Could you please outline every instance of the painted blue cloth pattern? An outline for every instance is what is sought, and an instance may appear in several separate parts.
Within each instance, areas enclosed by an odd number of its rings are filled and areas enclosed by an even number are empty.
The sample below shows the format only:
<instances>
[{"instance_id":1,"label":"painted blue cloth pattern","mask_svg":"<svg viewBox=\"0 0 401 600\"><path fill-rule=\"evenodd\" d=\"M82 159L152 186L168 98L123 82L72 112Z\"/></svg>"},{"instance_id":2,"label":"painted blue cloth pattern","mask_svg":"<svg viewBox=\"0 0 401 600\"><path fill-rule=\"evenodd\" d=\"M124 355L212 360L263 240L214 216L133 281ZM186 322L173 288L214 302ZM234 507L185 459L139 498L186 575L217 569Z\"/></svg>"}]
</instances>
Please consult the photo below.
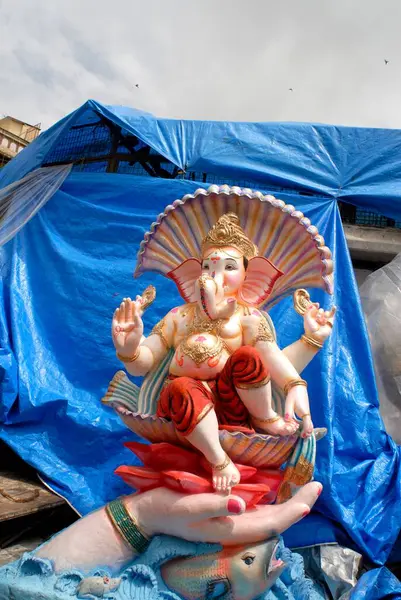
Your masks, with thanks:
<instances>
[{"instance_id":1,"label":"painted blue cloth pattern","mask_svg":"<svg viewBox=\"0 0 401 600\"><path fill-rule=\"evenodd\" d=\"M113 600L181 600L179 596L169 590L164 583L160 574L160 566L178 556L192 556L220 549L218 545L196 544L167 536L161 536L154 539L146 552L120 574L111 573L104 569L98 569L92 573L84 575L77 570L66 571L55 575L51 561L37 558L31 553L23 555L21 559L0 569L0 600L70 600L75 597L81 581L92 579L89 584L93 583L93 588L105 576L112 580L117 577L122 579L115 591L107 591L106 587L97 586L96 592L104 596L87 596L91 600L101 597ZM289 565L274 585L260 600L324 600L324 595L314 583L305 577L302 558L298 554L292 553L281 543L276 555Z\"/></svg>"}]
</instances>

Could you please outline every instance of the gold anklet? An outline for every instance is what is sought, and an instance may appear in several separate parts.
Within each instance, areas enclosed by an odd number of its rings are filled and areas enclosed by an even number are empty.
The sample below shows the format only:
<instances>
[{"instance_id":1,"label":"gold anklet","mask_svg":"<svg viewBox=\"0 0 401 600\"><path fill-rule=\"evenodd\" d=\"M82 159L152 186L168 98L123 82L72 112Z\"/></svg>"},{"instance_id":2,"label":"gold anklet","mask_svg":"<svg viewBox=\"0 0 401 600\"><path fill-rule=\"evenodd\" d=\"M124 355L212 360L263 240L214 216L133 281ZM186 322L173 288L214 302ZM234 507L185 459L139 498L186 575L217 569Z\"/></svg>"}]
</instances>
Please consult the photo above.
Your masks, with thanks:
<instances>
[{"instance_id":1,"label":"gold anklet","mask_svg":"<svg viewBox=\"0 0 401 600\"><path fill-rule=\"evenodd\" d=\"M275 422L281 419L282 418L278 415L274 416L276 417L266 418L259 418L252 416L252 420L256 421L260 423L270 424Z\"/></svg>"},{"instance_id":2,"label":"gold anklet","mask_svg":"<svg viewBox=\"0 0 401 600\"><path fill-rule=\"evenodd\" d=\"M226 457L224 461L224 462L218 465L213 465L215 464L211 463L210 464L213 470L220 471L224 470L232 461L231 460L226 453Z\"/></svg>"}]
</instances>

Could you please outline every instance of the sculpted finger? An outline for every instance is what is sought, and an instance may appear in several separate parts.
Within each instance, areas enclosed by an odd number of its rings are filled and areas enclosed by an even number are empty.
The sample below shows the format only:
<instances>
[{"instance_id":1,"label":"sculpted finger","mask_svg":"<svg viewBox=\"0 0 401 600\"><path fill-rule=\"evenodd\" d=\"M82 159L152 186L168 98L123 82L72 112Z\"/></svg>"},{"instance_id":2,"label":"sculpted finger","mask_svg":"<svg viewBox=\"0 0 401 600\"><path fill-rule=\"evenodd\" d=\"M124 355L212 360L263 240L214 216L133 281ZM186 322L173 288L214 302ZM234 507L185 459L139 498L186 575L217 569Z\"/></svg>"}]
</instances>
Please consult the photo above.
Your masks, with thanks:
<instances>
[{"instance_id":1,"label":"sculpted finger","mask_svg":"<svg viewBox=\"0 0 401 600\"><path fill-rule=\"evenodd\" d=\"M115 312L115 314L113 318L116 322L116 327L120 327L121 326L123 322L121 314L121 310L119 307Z\"/></svg>"},{"instance_id":2,"label":"sculpted finger","mask_svg":"<svg viewBox=\"0 0 401 600\"><path fill-rule=\"evenodd\" d=\"M130 298L128 298L127 307L127 322L132 322L133 318L133 303Z\"/></svg>"},{"instance_id":3,"label":"sculpted finger","mask_svg":"<svg viewBox=\"0 0 401 600\"><path fill-rule=\"evenodd\" d=\"M235 539L238 541L229 543L226 545L234 545L242 543L238 535L233 535L234 522L237 517L218 517L211 519L207 519L191 525L185 533L185 539L209 543L221 543L222 539L228 540Z\"/></svg>"},{"instance_id":4,"label":"sculpted finger","mask_svg":"<svg viewBox=\"0 0 401 600\"><path fill-rule=\"evenodd\" d=\"M141 317L143 313L143 309L142 307L143 301L142 297L138 297L140 298L135 302L138 315Z\"/></svg>"},{"instance_id":5,"label":"sculpted finger","mask_svg":"<svg viewBox=\"0 0 401 600\"><path fill-rule=\"evenodd\" d=\"M316 316L317 313L320 305L318 304L320 303L311 303L308 308L308 312L314 316Z\"/></svg>"},{"instance_id":6,"label":"sculpted finger","mask_svg":"<svg viewBox=\"0 0 401 600\"><path fill-rule=\"evenodd\" d=\"M310 330L313 331L318 329L319 328L317 324L318 309L315 305L311 305L307 312L305 314L305 318L304 316L305 323Z\"/></svg>"},{"instance_id":7,"label":"sculpted finger","mask_svg":"<svg viewBox=\"0 0 401 600\"><path fill-rule=\"evenodd\" d=\"M133 319L134 321L138 314L138 308L136 300L131 303L131 313L132 321Z\"/></svg>"},{"instance_id":8,"label":"sculpted finger","mask_svg":"<svg viewBox=\"0 0 401 600\"><path fill-rule=\"evenodd\" d=\"M141 324L141 320L140 316L137 311L133 311L133 315L132 320L133 323L135 328L139 327Z\"/></svg>"},{"instance_id":9,"label":"sculpted finger","mask_svg":"<svg viewBox=\"0 0 401 600\"><path fill-rule=\"evenodd\" d=\"M125 316L125 322L127 323L129 322L130 306L131 304L130 299L126 298L125 299L125 313L124 318Z\"/></svg>"},{"instance_id":10,"label":"sculpted finger","mask_svg":"<svg viewBox=\"0 0 401 600\"><path fill-rule=\"evenodd\" d=\"M205 519L210 519L232 515L238 515L244 513L246 509L245 502L239 497L234 495L224 496L213 493L206 493L202 494L196 494L184 497L174 503L174 511L179 513L181 510L188 522L196 523Z\"/></svg>"},{"instance_id":11,"label":"sculpted finger","mask_svg":"<svg viewBox=\"0 0 401 600\"><path fill-rule=\"evenodd\" d=\"M322 485L317 482L312 482L304 486L297 492L293 498L280 505L269 505L259 506L240 515L230 518L232 525L231 530L227 526L224 532L224 524L220 526L220 542L224 545L231 545L253 543L267 539L278 535L300 520L308 514L322 491ZM206 533L212 536L212 531ZM214 522L217 526L218 519ZM214 538L209 540L214 542ZM210 541L206 539L202 541Z\"/></svg>"},{"instance_id":12,"label":"sculpted finger","mask_svg":"<svg viewBox=\"0 0 401 600\"><path fill-rule=\"evenodd\" d=\"M119 322L117 317L117 313L118 309L117 309L114 314L113 316L111 330L112 328L112 333L113 337L117 335L120 331Z\"/></svg>"},{"instance_id":13,"label":"sculpted finger","mask_svg":"<svg viewBox=\"0 0 401 600\"><path fill-rule=\"evenodd\" d=\"M332 319L334 316L336 312L337 308L336 306L333 306L330 310L328 315L329 319Z\"/></svg>"},{"instance_id":14,"label":"sculpted finger","mask_svg":"<svg viewBox=\"0 0 401 600\"><path fill-rule=\"evenodd\" d=\"M120 324L125 323L125 299L121 302L119 311L120 317Z\"/></svg>"}]
</instances>

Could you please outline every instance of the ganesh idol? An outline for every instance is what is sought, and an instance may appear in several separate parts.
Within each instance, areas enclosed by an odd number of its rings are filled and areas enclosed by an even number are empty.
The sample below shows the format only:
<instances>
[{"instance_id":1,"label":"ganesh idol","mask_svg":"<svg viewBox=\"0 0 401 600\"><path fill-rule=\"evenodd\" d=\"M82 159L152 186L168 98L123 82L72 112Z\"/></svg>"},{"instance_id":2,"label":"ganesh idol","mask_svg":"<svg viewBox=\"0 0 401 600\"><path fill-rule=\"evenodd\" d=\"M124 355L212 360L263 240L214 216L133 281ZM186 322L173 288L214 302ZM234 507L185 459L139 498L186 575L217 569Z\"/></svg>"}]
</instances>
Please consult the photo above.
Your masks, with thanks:
<instances>
[{"instance_id":1,"label":"ganesh idol","mask_svg":"<svg viewBox=\"0 0 401 600\"><path fill-rule=\"evenodd\" d=\"M311 221L297 209L273 197L237 187L211 186L208 190L200 189L168 206L145 235L138 252L136 276L147 271L160 273L175 283L185 303L172 308L145 338L142 316L156 296L152 285L134 299L126 298L115 312L112 323L112 336L117 355L126 369L116 372L102 401L107 409L113 408L136 436L136 441L125 444L143 464L121 465L114 471L136 492L114 500L66 529L8 571L6 584L28 586L31 578L24 575L23 566L31 573L31 562L43 567L42 583L77 598L120 597L166 597L202 600L217 598L253 600L274 586L287 566L278 551L278 535L308 515L323 489L313 478L317 442L326 430L314 427L303 370L322 348L333 327L335 307L325 310L311 300L307 288L321 288L331 295L333 286L331 253ZM277 344L275 328L267 310L288 295L293 295L295 310L303 316L304 332L300 338L281 350ZM138 388L125 373L145 377ZM160 584L168 595L157 595ZM303 595L309 582L301 580Z\"/></svg>"},{"instance_id":2,"label":"ganesh idol","mask_svg":"<svg viewBox=\"0 0 401 600\"><path fill-rule=\"evenodd\" d=\"M134 301L127 297L113 315L112 336L117 355L130 375L143 376L156 369L170 351L172 358L157 402L156 417L172 424L178 437L199 452L209 464L214 490L227 493L241 481L240 471L222 447L219 434L221 428L242 429L278 437L310 437L314 430L307 390L307 382L298 374L321 347L331 332L335 308L325 312L318 304L309 302L304 313L305 333L300 340L282 351L276 343L271 322L262 308L279 300L300 286L323 287L330 293L332 284L332 268L331 255L322 238L304 215L274 197L235 188L211 186L208 191L200 190L167 207L141 245L136 274L149 270L161 272L175 282L185 303L172 309L154 328L148 337L143 336L144 297L138 295ZM277 413L272 403L272 384L281 390L285 398L283 416Z\"/></svg>"}]
</instances>

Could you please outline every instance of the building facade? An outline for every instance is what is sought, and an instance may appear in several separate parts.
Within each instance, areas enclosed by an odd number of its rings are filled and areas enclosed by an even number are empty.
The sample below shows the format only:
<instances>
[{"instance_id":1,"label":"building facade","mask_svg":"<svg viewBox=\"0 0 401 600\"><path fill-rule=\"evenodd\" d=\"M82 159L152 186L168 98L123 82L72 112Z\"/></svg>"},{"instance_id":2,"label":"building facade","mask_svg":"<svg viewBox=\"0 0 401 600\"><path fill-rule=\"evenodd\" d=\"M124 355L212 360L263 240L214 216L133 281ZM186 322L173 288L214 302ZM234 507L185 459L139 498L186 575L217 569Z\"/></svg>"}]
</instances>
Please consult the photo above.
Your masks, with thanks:
<instances>
[{"instance_id":1,"label":"building facade","mask_svg":"<svg viewBox=\"0 0 401 600\"><path fill-rule=\"evenodd\" d=\"M40 124L34 125L30 125L13 117L7 116L0 119L0 168L13 158L40 134Z\"/></svg>"}]
</instances>

